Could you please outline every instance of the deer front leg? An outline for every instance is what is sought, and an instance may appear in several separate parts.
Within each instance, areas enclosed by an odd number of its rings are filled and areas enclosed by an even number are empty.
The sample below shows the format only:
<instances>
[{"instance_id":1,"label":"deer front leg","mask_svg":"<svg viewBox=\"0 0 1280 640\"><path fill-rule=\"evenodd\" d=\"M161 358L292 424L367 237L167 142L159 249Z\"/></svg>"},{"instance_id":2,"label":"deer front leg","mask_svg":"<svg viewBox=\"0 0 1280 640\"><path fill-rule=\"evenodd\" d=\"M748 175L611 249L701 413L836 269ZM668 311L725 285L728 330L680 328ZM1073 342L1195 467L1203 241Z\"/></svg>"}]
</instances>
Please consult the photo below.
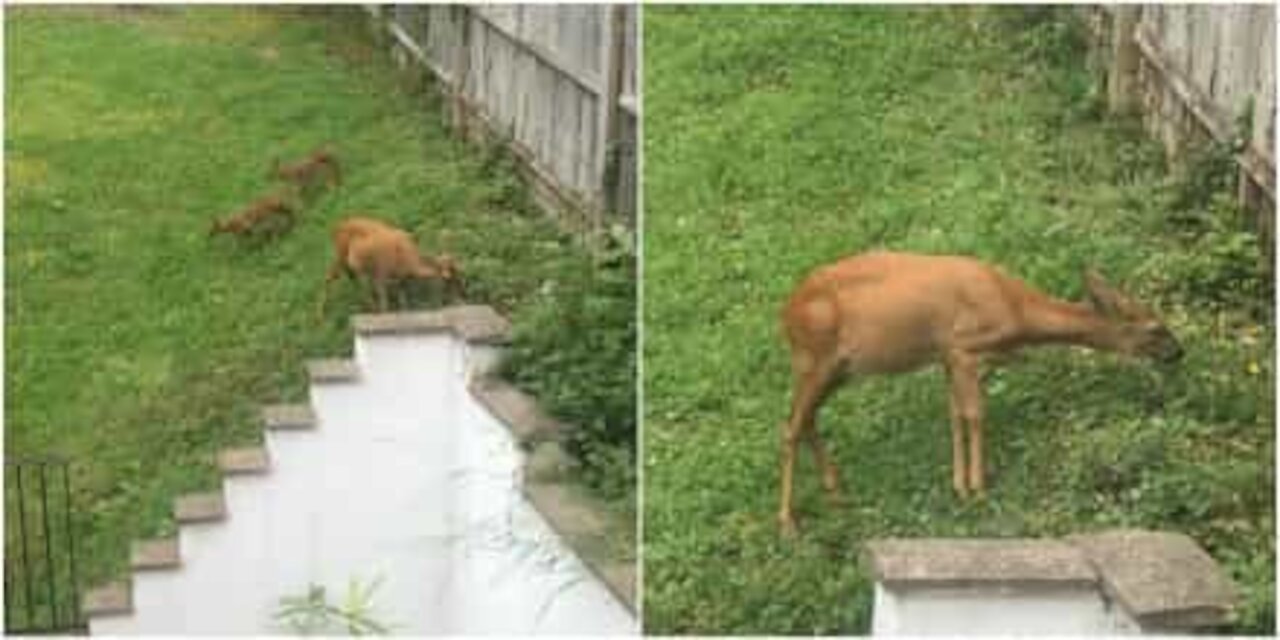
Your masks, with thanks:
<instances>
[{"instance_id":1,"label":"deer front leg","mask_svg":"<svg viewBox=\"0 0 1280 640\"><path fill-rule=\"evenodd\" d=\"M386 312L388 308L387 285L386 279L380 278L374 278L374 286L377 298L377 310L381 313Z\"/></svg>"},{"instance_id":2,"label":"deer front leg","mask_svg":"<svg viewBox=\"0 0 1280 640\"><path fill-rule=\"evenodd\" d=\"M955 476L967 487L968 492L981 494L985 488L982 452L983 444L982 432L983 402L978 357L964 354L953 357L950 364L953 398L953 432L960 443L959 437L967 425L968 447L968 464L959 466ZM955 452L960 459L964 452L963 444L955 444Z\"/></svg>"},{"instance_id":3,"label":"deer front leg","mask_svg":"<svg viewBox=\"0 0 1280 640\"><path fill-rule=\"evenodd\" d=\"M952 451L953 455L952 474L953 490L962 498L967 497L968 491L966 472L967 468L965 452L965 426L961 414L959 401L953 387L950 402L950 418L952 430Z\"/></svg>"}]
</instances>

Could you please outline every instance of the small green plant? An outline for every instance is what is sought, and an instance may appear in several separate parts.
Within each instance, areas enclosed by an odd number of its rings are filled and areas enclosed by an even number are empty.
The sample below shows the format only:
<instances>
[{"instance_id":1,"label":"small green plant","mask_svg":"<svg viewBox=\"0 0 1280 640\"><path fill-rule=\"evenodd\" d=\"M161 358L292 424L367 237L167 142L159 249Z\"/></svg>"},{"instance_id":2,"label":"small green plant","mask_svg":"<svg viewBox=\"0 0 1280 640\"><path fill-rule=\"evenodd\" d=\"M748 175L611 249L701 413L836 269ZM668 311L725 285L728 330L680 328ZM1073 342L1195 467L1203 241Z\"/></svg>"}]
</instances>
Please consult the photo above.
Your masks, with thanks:
<instances>
[{"instance_id":1,"label":"small green plant","mask_svg":"<svg viewBox=\"0 0 1280 640\"><path fill-rule=\"evenodd\" d=\"M629 495L633 483L636 424L635 375L635 254L626 241L609 237L593 268L566 272L562 278L548 282L530 312L518 319L514 340L502 374L540 399L552 413L575 426L567 442L569 451L581 462L585 481L612 499Z\"/></svg>"},{"instance_id":2,"label":"small green plant","mask_svg":"<svg viewBox=\"0 0 1280 640\"><path fill-rule=\"evenodd\" d=\"M355 636L368 635L384 635L390 632L388 626L376 620L373 615L373 596L383 579L379 576L366 585L355 578L350 579L347 592L340 604L330 604L324 585L311 584L304 595L282 597L274 618L279 624L298 635L331 634L337 632Z\"/></svg>"}]
</instances>

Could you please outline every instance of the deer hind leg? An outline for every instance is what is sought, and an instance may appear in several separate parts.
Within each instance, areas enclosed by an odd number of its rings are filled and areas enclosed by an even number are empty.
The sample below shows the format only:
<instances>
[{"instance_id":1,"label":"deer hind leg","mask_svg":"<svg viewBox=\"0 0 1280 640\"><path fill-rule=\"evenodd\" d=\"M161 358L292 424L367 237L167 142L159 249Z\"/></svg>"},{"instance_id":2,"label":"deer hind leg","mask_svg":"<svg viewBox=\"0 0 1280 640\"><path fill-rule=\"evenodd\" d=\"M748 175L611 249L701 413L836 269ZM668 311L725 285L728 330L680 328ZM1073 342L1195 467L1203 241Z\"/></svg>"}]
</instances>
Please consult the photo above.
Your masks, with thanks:
<instances>
[{"instance_id":1,"label":"deer hind leg","mask_svg":"<svg viewBox=\"0 0 1280 640\"><path fill-rule=\"evenodd\" d=\"M838 479L834 467L826 455L816 432L816 414L831 385L836 368L834 361L820 361L808 366L795 366L791 413L783 428L782 438L781 479L781 497L778 518L782 533L789 535L796 531L792 506L794 471L797 445L802 437L810 444L823 475L824 486L833 492Z\"/></svg>"}]
</instances>

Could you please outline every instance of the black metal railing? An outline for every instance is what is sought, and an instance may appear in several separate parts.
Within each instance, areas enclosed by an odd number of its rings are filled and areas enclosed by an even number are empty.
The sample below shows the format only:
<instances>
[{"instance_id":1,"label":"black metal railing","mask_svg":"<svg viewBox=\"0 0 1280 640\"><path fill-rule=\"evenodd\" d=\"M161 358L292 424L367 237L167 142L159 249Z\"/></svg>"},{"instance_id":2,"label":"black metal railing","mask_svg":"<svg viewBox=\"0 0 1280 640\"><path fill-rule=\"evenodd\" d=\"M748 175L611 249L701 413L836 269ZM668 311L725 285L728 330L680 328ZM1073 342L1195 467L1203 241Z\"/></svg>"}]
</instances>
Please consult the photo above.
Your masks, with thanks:
<instances>
[{"instance_id":1,"label":"black metal railing","mask_svg":"<svg viewBox=\"0 0 1280 640\"><path fill-rule=\"evenodd\" d=\"M5 462L5 492L4 630L6 634L60 633L82 632L85 627L80 610L69 461L58 456L7 456Z\"/></svg>"}]
</instances>

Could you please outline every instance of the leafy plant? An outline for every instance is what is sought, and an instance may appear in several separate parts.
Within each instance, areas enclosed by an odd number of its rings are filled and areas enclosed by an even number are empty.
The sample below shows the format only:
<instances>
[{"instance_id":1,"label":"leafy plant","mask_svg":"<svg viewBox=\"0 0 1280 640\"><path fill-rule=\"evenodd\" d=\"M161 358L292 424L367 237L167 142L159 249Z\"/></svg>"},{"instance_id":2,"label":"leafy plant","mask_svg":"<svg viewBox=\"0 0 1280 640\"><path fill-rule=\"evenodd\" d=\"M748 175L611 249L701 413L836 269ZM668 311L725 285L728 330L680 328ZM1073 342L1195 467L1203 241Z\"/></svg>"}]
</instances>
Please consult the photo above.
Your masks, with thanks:
<instances>
[{"instance_id":1,"label":"leafy plant","mask_svg":"<svg viewBox=\"0 0 1280 640\"><path fill-rule=\"evenodd\" d=\"M549 411L575 427L568 435L567 448L582 464L583 479L611 498L622 498L633 492L636 427L635 368L635 253L624 240L607 239L593 267L564 272L560 278L545 282L540 296L516 322L514 339L501 373L540 399Z\"/></svg>"},{"instance_id":2,"label":"leafy plant","mask_svg":"<svg viewBox=\"0 0 1280 640\"><path fill-rule=\"evenodd\" d=\"M345 597L337 604L330 603L324 585L310 584L304 595L281 597L274 619L294 633L299 635L332 634L337 632L355 636L368 635L386 635L390 628L376 619L373 613L373 603L374 593L383 581L381 575L366 585L351 577Z\"/></svg>"}]
</instances>

